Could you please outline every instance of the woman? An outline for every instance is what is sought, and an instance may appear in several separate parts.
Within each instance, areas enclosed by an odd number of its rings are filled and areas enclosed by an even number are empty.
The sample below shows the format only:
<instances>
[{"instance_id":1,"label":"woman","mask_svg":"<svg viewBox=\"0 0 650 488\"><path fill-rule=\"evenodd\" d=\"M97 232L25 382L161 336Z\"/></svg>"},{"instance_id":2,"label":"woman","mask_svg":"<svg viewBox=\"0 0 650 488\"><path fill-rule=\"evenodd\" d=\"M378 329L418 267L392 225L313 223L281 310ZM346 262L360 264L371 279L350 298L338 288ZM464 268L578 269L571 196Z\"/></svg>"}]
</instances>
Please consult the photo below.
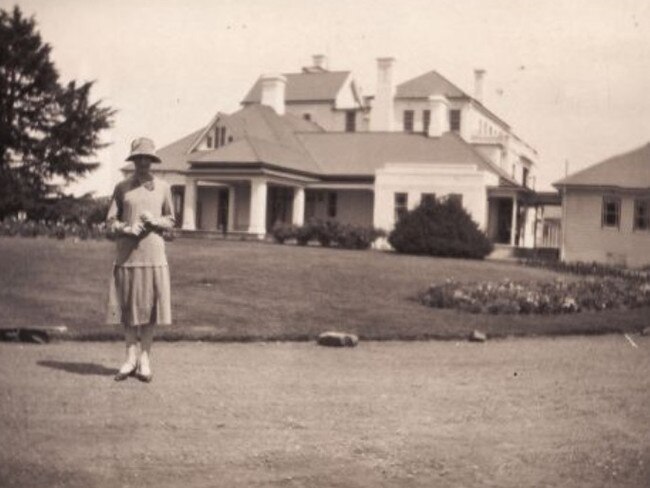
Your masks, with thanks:
<instances>
[{"instance_id":1,"label":"woman","mask_svg":"<svg viewBox=\"0 0 650 488\"><path fill-rule=\"evenodd\" d=\"M113 379L121 381L132 375L145 382L152 381L151 359L154 325L171 325L170 282L163 232L173 227L174 219L170 185L150 174L151 164L162 162L156 155L153 142L145 137L133 141L127 161L133 161L135 168L134 174L120 183L115 187L107 218L108 235L116 240L116 254L110 288L108 318L109 323L120 324L124 327L126 346L126 359Z\"/></svg>"}]
</instances>

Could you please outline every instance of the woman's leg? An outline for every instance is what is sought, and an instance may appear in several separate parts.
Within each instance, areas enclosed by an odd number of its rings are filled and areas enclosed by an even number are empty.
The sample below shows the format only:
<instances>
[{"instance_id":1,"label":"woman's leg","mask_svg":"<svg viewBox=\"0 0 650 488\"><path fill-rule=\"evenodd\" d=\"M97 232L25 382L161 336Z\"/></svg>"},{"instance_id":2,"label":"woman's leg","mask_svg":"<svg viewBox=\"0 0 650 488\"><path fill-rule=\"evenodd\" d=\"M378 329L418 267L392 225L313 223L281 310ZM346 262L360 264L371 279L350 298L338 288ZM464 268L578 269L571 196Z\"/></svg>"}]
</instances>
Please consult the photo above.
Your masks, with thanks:
<instances>
[{"instance_id":1,"label":"woman's leg","mask_svg":"<svg viewBox=\"0 0 650 488\"><path fill-rule=\"evenodd\" d=\"M125 326L126 359L115 378L118 380L126 378L130 374L137 368L138 360L137 327Z\"/></svg>"},{"instance_id":2,"label":"woman's leg","mask_svg":"<svg viewBox=\"0 0 650 488\"><path fill-rule=\"evenodd\" d=\"M149 324L140 326L140 336L141 350L139 364L139 373L143 379L151 379L152 375L151 368L151 351L153 342L154 330L154 324Z\"/></svg>"}]
</instances>

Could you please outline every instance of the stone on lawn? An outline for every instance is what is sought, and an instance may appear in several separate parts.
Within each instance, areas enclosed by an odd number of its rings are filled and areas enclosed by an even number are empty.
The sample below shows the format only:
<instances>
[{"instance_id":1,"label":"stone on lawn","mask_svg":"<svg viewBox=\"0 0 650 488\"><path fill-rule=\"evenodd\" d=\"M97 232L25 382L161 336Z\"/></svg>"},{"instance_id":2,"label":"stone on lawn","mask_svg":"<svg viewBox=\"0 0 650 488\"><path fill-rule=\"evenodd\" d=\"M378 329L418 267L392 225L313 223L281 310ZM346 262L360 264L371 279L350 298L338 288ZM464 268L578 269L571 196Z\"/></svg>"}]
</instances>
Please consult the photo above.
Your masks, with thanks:
<instances>
[{"instance_id":1,"label":"stone on lawn","mask_svg":"<svg viewBox=\"0 0 650 488\"><path fill-rule=\"evenodd\" d=\"M650 326L648 326L643 329L641 333L644 336L650 336Z\"/></svg>"},{"instance_id":2,"label":"stone on lawn","mask_svg":"<svg viewBox=\"0 0 650 488\"><path fill-rule=\"evenodd\" d=\"M472 342L484 342L487 340L487 336L485 333L478 330L473 330L471 334L470 335L469 340Z\"/></svg>"},{"instance_id":3,"label":"stone on lawn","mask_svg":"<svg viewBox=\"0 0 650 488\"><path fill-rule=\"evenodd\" d=\"M330 331L323 333L319 335L317 342L318 344L323 346L338 347L353 347L357 346L359 341L358 336L349 333Z\"/></svg>"}]
</instances>

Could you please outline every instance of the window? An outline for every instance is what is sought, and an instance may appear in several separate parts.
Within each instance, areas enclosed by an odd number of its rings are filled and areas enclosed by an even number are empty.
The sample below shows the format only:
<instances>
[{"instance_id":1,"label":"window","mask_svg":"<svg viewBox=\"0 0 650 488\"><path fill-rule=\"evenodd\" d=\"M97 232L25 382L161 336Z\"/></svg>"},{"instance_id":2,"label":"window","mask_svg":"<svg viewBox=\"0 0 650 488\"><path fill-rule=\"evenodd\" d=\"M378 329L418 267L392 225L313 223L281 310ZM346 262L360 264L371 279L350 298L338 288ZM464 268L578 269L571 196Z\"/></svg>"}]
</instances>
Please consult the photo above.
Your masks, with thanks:
<instances>
[{"instance_id":1,"label":"window","mask_svg":"<svg viewBox=\"0 0 650 488\"><path fill-rule=\"evenodd\" d=\"M525 167L523 168L522 169L522 184L524 187L528 187L529 169Z\"/></svg>"},{"instance_id":2,"label":"window","mask_svg":"<svg viewBox=\"0 0 650 488\"><path fill-rule=\"evenodd\" d=\"M620 199L616 197L608 196L603 197L602 216L602 227L619 227L620 219Z\"/></svg>"},{"instance_id":3,"label":"window","mask_svg":"<svg viewBox=\"0 0 650 488\"><path fill-rule=\"evenodd\" d=\"M394 200L395 222L398 222L402 217L402 216L406 214L408 210L408 193L395 193Z\"/></svg>"},{"instance_id":4,"label":"window","mask_svg":"<svg viewBox=\"0 0 650 488\"><path fill-rule=\"evenodd\" d=\"M447 200L456 204L459 206L462 206L463 196L464 195L456 193L452 193L447 196Z\"/></svg>"},{"instance_id":5,"label":"window","mask_svg":"<svg viewBox=\"0 0 650 488\"><path fill-rule=\"evenodd\" d=\"M345 131L348 132L355 132L356 130L356 111L352 110L348 110L345 114Z\"/></svg>"},{"instance_id":6,"label":"window","mask_svg":"<svg viewBox=\"0 0 650 488\"><path fill-rule=\"evenodd\" d=\"M212 138L211 136L207 136L207 147L210 148L212 147Z\"/></svg>"},{"instance_id":7,"label":"window","mask_svg":"<svg viewBox=\"0 0 650 488\"><path fill-rule=\"evenodd\" d=\"M650 230L650 199L635 199L634 222L634 230Z\"/></svg>"},{"instance_id":8,"label":"window","mask_svg":"<svg viewBox=\"0 0 650 488\"><path fill-rule=\"evenodd\" d=\"M458 132L461 128L461 111L457 109L452 109L454 110L450 110L449 114L450 130Z\"/></svg>"},{"instance_id":9,"label":"window","mask_svg":"<svg viewBox=\"0 0 650 488\"><path fill-rule=\"evenodd\" d=\"M426 202L431 203L435 202L436 198L436 194L434 193L422 193L421 196L421 203L425 203Z\"/></svg>"},{"instance_id":10,"label":"window","mask_svg":"<svg viewBox=\"0 0 650 488\"><path fill-rule=\"evenodd\" d=\"M307 121L311 121L312 120L311 118L311 114L309 113L304 113L303 115L303 119Z\"/></svg>"},{"instance_id":11,"label":"window","mask_svg":"<svg viewBox=\"0 0 650 488\"><path fill-rule=\"evenodd\" d=\"M424 110L422 115L423 127L423 131L426 135L428 133L430 124L430 118L431 114L430 110Z\"/></svg>"},{"instance_id":12,"label":"window","mask_svg":"<svg viewBox=\"0 0 650 488\"><path fill-rule=\"evenodd\" d=\"M412 110L405 110L403 114L403 128L405 132L413 132L413 127L414 111Z\"/></svg>"},{"instance_id":13,"label":"window","mask_svg":"<svg viewBox=\"0 0 650 488\"><path fill-rule=\"evenodd\" d=\"M225 145L226 141L226 127L221 127L220 132L220 145Z\"/></svg>"},{"instance_id":14,"label":"window","mask_svg":"<svg viewBox=\"0 0 650 488\"><path fill-rule=\"evenodd\" d=\"M337 193L335 192L329 192L328 197L328 207L327 214L329 218L335 218L337 214Z\"/></svg>"}]
</instances>

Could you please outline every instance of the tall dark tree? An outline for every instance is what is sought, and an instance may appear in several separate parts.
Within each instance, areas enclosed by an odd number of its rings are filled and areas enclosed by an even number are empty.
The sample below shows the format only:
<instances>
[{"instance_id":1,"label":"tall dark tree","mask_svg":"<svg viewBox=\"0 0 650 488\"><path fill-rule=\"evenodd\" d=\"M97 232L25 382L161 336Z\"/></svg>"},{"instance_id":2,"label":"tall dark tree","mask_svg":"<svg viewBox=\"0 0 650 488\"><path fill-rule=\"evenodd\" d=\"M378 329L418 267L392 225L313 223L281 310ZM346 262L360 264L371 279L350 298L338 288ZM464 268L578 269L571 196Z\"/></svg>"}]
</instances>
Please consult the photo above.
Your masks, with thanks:
<instances>
[{"instance_id":1,"label":"tall dark tree","mask_svg":"<svg viewBox=\"0 0 650 488\"><path fill-rule=\"evenodd\" d=\"M69 182L92 171L99 163L89 161L104 145L99 136L101 131L110 127L115 112L109 107L102 106L101 102L91 103L88 99L93 82L60 84L57 70L50 58L51 47L41 39L34 18L25 18L17 5L12 11L0 10L0 217L30 206L33 202L59 189L53 182L56 178Z\"/></svg>"}]
</instances>

